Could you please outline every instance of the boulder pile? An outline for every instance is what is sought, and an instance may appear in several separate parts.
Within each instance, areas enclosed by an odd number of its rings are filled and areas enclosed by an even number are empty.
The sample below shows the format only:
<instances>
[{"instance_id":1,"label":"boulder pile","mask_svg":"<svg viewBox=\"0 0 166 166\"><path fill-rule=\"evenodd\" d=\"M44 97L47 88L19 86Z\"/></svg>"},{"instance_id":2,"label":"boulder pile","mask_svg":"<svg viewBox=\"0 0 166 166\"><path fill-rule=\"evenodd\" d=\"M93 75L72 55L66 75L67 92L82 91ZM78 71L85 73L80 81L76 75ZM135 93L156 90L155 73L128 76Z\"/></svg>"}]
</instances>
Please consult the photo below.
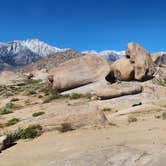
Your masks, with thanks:
<instances>
[{"instance_id":1,"label":"boulder pile","mask_svg":"<svg viewBox=\"0 0 166 166\"><path fill-rule=\"evenodd\" d=\"M151 56L147 51L138 44L134 43L129 43L126 48L126 56L122 58L117 60L113 63L110 63L101 57L92 54L88 54L78 58L67 61L54 68L50 71L52 88L57 90L66 94L75 93L75 92L80 93L90 93L99 97L106 98L111 98L115 96L119 96L133 94L142 92L142 87L134 82L132 84L130 89L130 83L126 82L124 86L124 84L117 85L119 84L112 84L119 81L141 81L147 80L152 78L155 72L155 66Z\"/></svg>"}]
</instances>

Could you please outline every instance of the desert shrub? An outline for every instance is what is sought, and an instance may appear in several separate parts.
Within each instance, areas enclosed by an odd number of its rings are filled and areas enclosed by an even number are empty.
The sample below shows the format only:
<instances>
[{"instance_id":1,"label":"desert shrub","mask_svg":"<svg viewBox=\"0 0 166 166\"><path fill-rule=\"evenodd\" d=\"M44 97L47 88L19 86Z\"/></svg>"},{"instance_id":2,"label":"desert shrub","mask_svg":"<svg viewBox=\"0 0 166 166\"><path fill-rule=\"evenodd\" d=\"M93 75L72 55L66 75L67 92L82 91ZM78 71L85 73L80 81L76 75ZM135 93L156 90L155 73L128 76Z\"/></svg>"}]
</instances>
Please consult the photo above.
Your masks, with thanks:
<instances>
[{"instance_id":1,"label":"desert shrub","mask_svg":"<svg viewBox=\"0 0 166 166\"><path fill-rule=\"evenodd\" d=\"M13 113L12 109L13 107L13 103L9 102L11 103L7 103L5 106L0 109L0 115L8 114Z\"/></svg>"},{"instance_id":2,"label":"desert shrub","mask_svg":"<svg viewBox=\"0 0 166 166\"><path fill-rule=\"evenodd\" d=\"M69 98L72 99L79 99L85 96L82 94L76 93L74 93L70 95Z\"/></svg>"},{"instance_id":3,"label":"desert shrub","mask_svg":"<svg viewBox=\"0 0 166 166\"><path fill-rule=\"evenodd\" d=\"M102 111L106 112L111 111L113 110L110 108L103 108Z\"/></svg>"},{"instance_id":4,"label":"desert shrub","mask_svg":"<svg viewBox=\"0 0 166 166\"><path fill-rule=\"evenodd\" d=\"M49 87L46 85L44 84L40 87L39 92L45 93L43 94L48 95L49 95Z\"/></svg>"},{"instance_id":5,"label":"desert shrub","mask_svg":"<svg viewBox=\"0 0 166 166\"><path fill-rule=\"evenodd\" d=\"M37 80L29 79L28 80L24 80L24 84L20 87L21 91L24 92L24 95L33 95L39 93L44 93L45 95L49 95L49 88L47 84L46 83L42 83L41 80Z\"/></svg>"},{"instance_id":6,"label":"desert shrub","mask_svg":"<svg viewBox=\"0 0 166 166\"><path fill-rule=\"evenodd\" d=\"M60 93L56 92L54 93L53 93L45 98L43 102L43 103L47 103L52 102L50 101L57 99L66 98L69 96L67 95L61 95Z\"/></svg>"},{"instance_id":7,"label":"desert shrub","mask_svg":"<svg viewBox=\"0 0 166 166\"><path fill-rule=\"evenodd\" d=\"M16 93L17 95L17 88L13 86L9 85L8 86L4 85L2 86L0 86L0 95L6 96L6 97L15 95Z\"/></svg>"},{"instance_id":8,"label":"desert shrub","mask_svg":"<svg viewBox=\"0 0 166 166\"><path fill-rule=\"evenodd\" d=\"M60 127L57 129L61 132L65 132L69 131L74 130L71 124L72 123L62 123Z\"/></svg>"},{"instance_id":9,"label":"desert shrub","mask_svg":"<svg viewBox=\"0 0 166 166\"><path fill-rule=\"evenodd\" d=\"M31 115L34 117L40 116L46 113L44 112L36 112Z\"/></svg>"},{"instance_id":10,"label":"desert shrub","mask_svg":"<svg viewBox=\"0 0 166 166\"><path fill-rule=\"evenodd\" d=\"M24 129L18 128L17 130L6 132L8 133L3 133L3 135L7 135L8 139L8 144L10 145L16 141L20 139L25 139L34 138L40 136L42 132L42 127L39 125L32 125L28 126L28 127Z\"/></svg>"},{"instance_id":11,"label":"desert shrub","mask_svg":"<svg viewBox=\"0 0 166 166\"><path fill-rule=\"evenodd\" d=\"M31 125L21 131L20 136L21 140L22 139L34 138L41 135L42 131L42 126L38 125Z\"/></svg>"},{"instance_id":12,"label":"desert shrub","mask_svg":"<svg viewBox=\"0 0 166 166\"><path fill-rule=\"evenodd\" d=\"M5 125L5 126L9 126L14 125L20 121L20 119L16 118L12 118L14 119L10 119Z\"/></svg>"},{"instance_id":13,"label":"desert shrub","mask_svg":"<svg viewBox=\"0 0 166 166\"><path fill-rule=\"evenodd\" d=\"M160 80L159 79L158 84L162 86L166 86L166 80Z\"/></svg>"},{"instance_id":14,"label":"desert shrub","mask_svg":"<svg viewBox=\"0 0 166 166\"><path fill-rule=\"evenodd\" d=\"M0 111L0 115L9 114L14 112L10 109L12 108L5 107L3 108L1 108Z\"/></svg>"},{"instance_id":15,"label":"desert shrub","mask_svg":"<svg viewBox=\"0 0 166 166\"><path fill-rule=\"evenodd\" d=\"M137 118L133 116L129 116L128 119L129 124L130 123L138 121L137 120Z\"/></svg>"},{"instance_id":16,"label":"desert shrub","mask_svg":"<svg viewBox=\"0 0 166 166\"><path fill-rule=\"evenodd\" d=\"M69 95L69 97L72 101L72 99L77 99L84 98L91 99L92 95L90 93L84 94L76 93L72 93L74 94Z\"/></svg>"},{"instance_id":17,"label":"desert shrub","mask_svg":"<svg viewBox=\"0 0 166 166\"><path fill-rule=\"evenodd\" d=\"M0 123L0 128L4 128L4 124Z\"/></svg>"},{"instance_id":18,"label":"desert shrub","mask_svg":"<svg viewBox=\"0 0 166 166\"><path fill-rule=\"evenodd\" d=\"M30 89L26 89L24 92L24 95L30 96L31 95L37 94L36 90L33 88L28 88Z\"/></svg>"},{"instance_id":19,"label":"desert shrub","mask_svg":"<svg viewBox=\"0 0 166 166\"><path fill-rule=\"evenodd\" d=\"M163 112L162 115L162 119L165 120L166 118L166 112Z\"/></svg>"}]
</instances>

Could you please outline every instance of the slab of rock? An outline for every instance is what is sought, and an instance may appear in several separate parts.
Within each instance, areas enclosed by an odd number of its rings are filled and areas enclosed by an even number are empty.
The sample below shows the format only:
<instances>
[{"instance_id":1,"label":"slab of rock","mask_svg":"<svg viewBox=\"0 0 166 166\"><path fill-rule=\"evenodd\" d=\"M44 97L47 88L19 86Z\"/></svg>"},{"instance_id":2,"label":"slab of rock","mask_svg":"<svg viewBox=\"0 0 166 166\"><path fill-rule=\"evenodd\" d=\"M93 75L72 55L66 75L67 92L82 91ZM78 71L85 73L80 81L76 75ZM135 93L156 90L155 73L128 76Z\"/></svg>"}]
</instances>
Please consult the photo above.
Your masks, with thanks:
<instances>
[{"instance_id":1,"label":"slab of rock","mask_svg":"<svg viewBox=\"0 0 166 166\"><path fill-rule=\"evenodd\" d=\"M130 60L124 57L125 58L122 58L118 60L117 60L113 63L111 65L111 71L112 71L115 78L122 81L129 81L134 79L134 68L130 62Z\"/></svg>"},{"instance_id":2,"label":"slab of rock","mask_svg":"<svg viewBox=\"0 0 166 166\"><path fill-rule=\"evenodd\" d=\"M95 55L86 55L84 56L79 58L73 59L61 64L57 67L51 70L49 74L53 75L53 88L62 91L71 89L75 88L88 84L103 80L105 80L105 78L110 72L110 66L108 62L102 58L99 57Z\"/></svg>"},{"instance_id":3,"label":"slab of rock","mask_svg":"<svg viewBox=\"0 0 166 166\"><path fill-rule=\"evenodd\" d=\"M140 117L144 117L144 119L146 114L146 117L151 116L154 118L154 114L155 115L158 113L165 112L166 110L166 108L164 107L162 107L158 105L148 104L143 104L145 105L135 106L137 107L132 107L118 111L118 112L112 114L108 113L105 114L106 119L111 123L120 125L121 124L128 124L128 119L130 116L138 118Z\"/></svg>"},{"instance_id":4,"label":"slab of rock","mask_svg":"<svg viewBox=\"0 0 166 166\"><path fill-rule=\"evenodd\" d=\"M102 83L91 84L78 88L61 93L64 94L70 94L68 95L75 93L87 94L91 94L96 96L100 98L101 99L108 99L122 96L126 95L130 95L140 93L142 92L142 87L138 84L134 82L125 82L110 84L104 82L100 82Z\"/></svg>"},{"instance_id":5,"label":"slab of rock","mask_svg":"<svg viewBox=\"0 0 166 166\"><path fill-rule=\"evenodd\" d=\"M120 82L122 83L117 83L110 85L101 86L97 88L95 92L96 96L100 97L102 99L108 99L122 96L127 95L137 94L142 92L142 88L139 84L132 82Z\"/></svg>"},{"instance_id":6,"label":"slab of rock","mask_svg":"<svg viewBox=\"0 0 166 166\"><path fill-rule=\"evenodd\" d=\"M74 155L68 156L63 159L51 162L47 165L52 166L98 166L145 166L150 165L155 162L157 161L156 156L154 155L149 154L142 150L137 150L139 149L132 148L125 146L109 146L111 147L107 147L101 148L91 149L81 153L75 153Z\"/></svg>"},{"instance_id":7,"label":"slab of rock","mask_svg":"<svg viewBox=\"0 0 166 166\"><path fill-rule=\"evenodd\" d=\"M139 45L135 43L130 43L127 45L126 52L126 57L129 58L130 61L134 67L135 79L138 80L142 80L152 78L154 73L155 73L155 69L154 64L150 55L146 50Z\"/></svg>"}]
</instances>

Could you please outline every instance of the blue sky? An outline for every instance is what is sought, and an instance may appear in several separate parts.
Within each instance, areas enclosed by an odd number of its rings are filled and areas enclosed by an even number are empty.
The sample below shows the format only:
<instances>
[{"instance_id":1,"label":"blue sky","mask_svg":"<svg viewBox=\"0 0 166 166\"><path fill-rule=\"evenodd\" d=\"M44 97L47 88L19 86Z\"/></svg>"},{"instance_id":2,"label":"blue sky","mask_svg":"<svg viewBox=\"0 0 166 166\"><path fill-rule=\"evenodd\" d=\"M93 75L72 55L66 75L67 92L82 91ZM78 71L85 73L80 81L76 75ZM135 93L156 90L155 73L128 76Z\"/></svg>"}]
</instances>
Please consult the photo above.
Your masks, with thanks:
<instances>
[{"instance_id":1,"label":"blue sky","mask_svg":"<svg viewBox=\"0 0 166 166\"><path fill-rule=\"evenodd\" d=\"M99 51L107 49L124 50L127 43L133 41L141 44L151 52L166 51L166 0L0 0L0 41L2 42L16 40L21 40L29 38L37 38L55 46L65 48L63 47L72 48L78 50L91 50L91 49Z\"/></svg>"}]
</instances>

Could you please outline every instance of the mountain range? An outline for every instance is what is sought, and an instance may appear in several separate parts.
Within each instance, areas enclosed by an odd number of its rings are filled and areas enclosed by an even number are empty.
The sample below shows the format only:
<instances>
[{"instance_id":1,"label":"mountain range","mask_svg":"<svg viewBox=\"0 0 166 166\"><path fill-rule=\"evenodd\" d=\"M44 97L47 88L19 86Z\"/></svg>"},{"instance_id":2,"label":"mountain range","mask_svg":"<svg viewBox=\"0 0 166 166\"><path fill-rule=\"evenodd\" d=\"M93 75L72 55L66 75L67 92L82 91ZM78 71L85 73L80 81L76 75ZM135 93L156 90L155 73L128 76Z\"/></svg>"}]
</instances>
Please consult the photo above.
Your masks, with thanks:
<instances>
[{"instance_id":1,"label":"mountain range","mask_svg":"<svg viewBox=\"0 0 166 166\"><path fill-rule=\"evenodd\" d=\"M60 61L62 53L62 58L63 60L65 56L68 59L75 57L76 57L76 55L80 56L86 54L92 53L105 58L110 61L114 61L121 57L125 55L124 51L117 52L117 51L108 50L100 52L92 51L83 51L78 53L78 51L75 52L74 50L70 49L61 49L57 47L51 46L37 39L27 39L29 40L24 40L22 41L18 40L10 42L4 43L0 43L0 70L8 70L21 67L30 64L32 64L40 59L41 59L47 56L54 56L55 59L58 59L58 63ZM58 58L55 58L57 54ZM53 59L53 58L54 57L50 58Z\"/></svg>"}]
</instances>

